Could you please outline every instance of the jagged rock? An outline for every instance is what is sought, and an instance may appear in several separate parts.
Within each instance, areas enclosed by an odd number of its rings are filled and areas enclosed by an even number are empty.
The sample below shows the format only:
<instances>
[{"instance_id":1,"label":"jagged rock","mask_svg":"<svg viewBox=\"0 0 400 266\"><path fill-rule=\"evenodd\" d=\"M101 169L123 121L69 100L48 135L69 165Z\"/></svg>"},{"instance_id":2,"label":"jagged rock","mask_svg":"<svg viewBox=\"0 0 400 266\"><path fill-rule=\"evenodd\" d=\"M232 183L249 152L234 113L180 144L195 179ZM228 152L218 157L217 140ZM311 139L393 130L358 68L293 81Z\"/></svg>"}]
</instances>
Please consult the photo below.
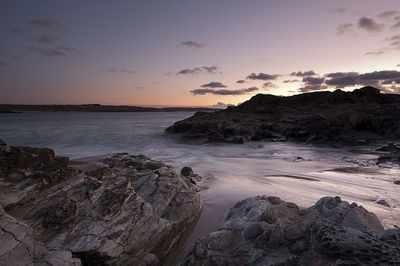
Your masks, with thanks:
<instances>
[{"instance_id":1,"label":"jagged rock","mask_svg":"<svg viewBox=\"0 0 400 266\"><path fill-rule=\"evenodd\" d=\"M394 184L399 185L400 185L400 180L396 180L395 179Z\"/></svg>"},{"instance_id":2,"label":"jagged rock","mask_svg":"<svg viewBox=\"0 0 400 266\"><path fill-rule=\"evenodd\" d=\"M84 265L159 265L168 260L192 225L196 222L201 210L201 200L194 185L188 179L177 174L174 168L161 162L152 160L142 155L119 154L86 162L71 162L66 158L55 156L53 150L24 147L10 147L0 140L0 242L0 265Z\"/></svg>"},{"instance_id":3,"label":"jagged rock","mask_svg":"<svg viewBox=\"0 0 400 266\"><path fill-rule=\"evenodd\" d=\"M297 140L305 142L355 145L381 141L396 140L400 138L400 95L382 94L378 89L371 87L366 87L350 92L346 92L339 90L332 92L317 92L300 94L288 97L259 94L238 106L211 113L199 112L189 118L178 122L166 129L166 133L182 134L185 139L196 140L202 142L222 142L243 143L250 140L267 140L276 141Z\"/></svg>"},{"instance_id":4,"label":"jagged rock","mask_svg":"<svg viewBox=\"0 0 400 266\"><path fill-rule=\"evenodd\" d=\"M379 200L375 203L382 205L386 207L389 207L390 209L390 204L385 200L381 199L383 200Z\"/></svg>"},{"instance_id":5,"label":"jagged rock","mask_svg":"<svg viewBox=\"0 0 400 266\"><path fill-rule=\"evenodd\" d=\"M390 229L385 231L375 215L355 203L350 204L337 197L328 197L322 198L313 206L307 209L301 209L293 203L283 201L276 197L259 196L242 200L229 210L224 220L217 230L198 240L187 254L176 265L324 265L400 265L400 229Z\"/></svg>"},{"instance_id":6,"label":"jagged rock","mask_svg":"<svg viewBox=\"0 0 400 266\"><path fill-rule=\"evenodd\" d=\"M394 164L399 166L400 162L400 148L399 146L394 144L395 143L389 143L389 144L378 149L376 150L379 151L387 152L388 153L380 156L379 157L377 161L377 165L381 167L389 167Z\"/></svg>"}]
</instances>

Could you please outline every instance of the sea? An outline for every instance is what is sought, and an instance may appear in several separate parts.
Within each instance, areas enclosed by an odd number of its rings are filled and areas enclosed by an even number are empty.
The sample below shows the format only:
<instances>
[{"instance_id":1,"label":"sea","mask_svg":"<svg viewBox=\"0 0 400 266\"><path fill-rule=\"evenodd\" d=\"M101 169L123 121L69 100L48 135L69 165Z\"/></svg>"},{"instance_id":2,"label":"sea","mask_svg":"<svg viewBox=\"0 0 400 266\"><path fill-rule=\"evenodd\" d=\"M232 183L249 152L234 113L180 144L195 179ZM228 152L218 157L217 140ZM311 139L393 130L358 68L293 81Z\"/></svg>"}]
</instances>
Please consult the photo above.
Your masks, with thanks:
<instances>
[{"instance_id":1,"label":"sea","mask_svg":"<svg viewBox=\"0 0 400 266\"><path fill-rule=\"evenodd\" d=\"M336 148L289 142L250 142L243 144L190 144L182 142L179 138L165 133L165 129L175 122L191 116L192 112L132 112L128 113L48 112L26 112L15 114L0 114L0 138L9 145L43 147L53 148L57 155L69 157L73 160L81 160L88 157L105 156L122 152L145 155L153 159L162 160L175 166L178 172L182 166L189 166L203 178L198 184L202 189L200 193L204 205L201 217L192 234L187 241L185 248L189 248L195 240L217 229L227 210L240 200L259 195L277 196L286 201L291 201L304 208L312 206L319 198L327 196L339 196L344 200L357 203L376 214L386 228L400 225L400 186L393 183L400 175L399 167L380 167L375 164L380 154L371 147L348 147ZM385 200L390 207L378 204L379 200Z\"/></svg>"}]
</instances>

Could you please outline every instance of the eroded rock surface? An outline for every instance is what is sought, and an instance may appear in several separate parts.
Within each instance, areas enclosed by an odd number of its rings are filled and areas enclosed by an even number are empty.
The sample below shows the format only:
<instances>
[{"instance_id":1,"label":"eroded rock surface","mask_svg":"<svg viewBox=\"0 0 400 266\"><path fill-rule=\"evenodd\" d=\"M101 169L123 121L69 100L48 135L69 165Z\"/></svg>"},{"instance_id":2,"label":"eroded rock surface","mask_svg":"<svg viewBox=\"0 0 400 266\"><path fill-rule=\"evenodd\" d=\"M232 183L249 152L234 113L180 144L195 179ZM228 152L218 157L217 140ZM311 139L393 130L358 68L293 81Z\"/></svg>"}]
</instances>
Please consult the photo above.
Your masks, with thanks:
<instances>
[{"instance_id":1,"label":"eroded rock surface","mask_svg":"<svg viewBox=\"0 0 400 266\"><path fill-rule=\"evenodd\" d=\"M230 209L218 230L197 241L188 254L179 261L178 265L321 265L400 265L400 229L390 229L385 231L375 215L355 203L350 204L337 197L326 197L321 199L313 206L307 209L301 209L293 203L283 201L279 198L275 197L260 196L243 200Z\"/></svg>"},{"instance_id":2,"label":"eroded rock surface","mask_svg":"<svg viewBox=\"0 0 400 266\"><path fill-rule=\"evenodd\" d=\"M140 265L158 265L167 260L185 234L195 222L201 211L201 199L196 192L196 188L189 179L178 174L173 167L140 155L119 154L108 157L85 162L81 161L70 162L68 158L55 156L51 149L46 149L23 147L10 147L0 140L0 265Z\"/></svg>"},{"instance_id":3,"label":"eroded rock surface","mask_svg":"<svg viewBox=\"0 0 400 266\"><path fill-rule=\"evenodd\" d=\"M241 143L251 140L268 140L277 141L294 140L313 143L354 145L400 139L400 95L381 94L378 89L371 87L365 87L351 92L346 92L339 90L332 92L319 92L307 93L288 97L259 94L247 101L236 107L228 107L228 109L211 113L199 112L187 119L178 122L166 129L166 133L182 134L184 138L204 142L228 142Z\"/></svg>"}]
</instances>

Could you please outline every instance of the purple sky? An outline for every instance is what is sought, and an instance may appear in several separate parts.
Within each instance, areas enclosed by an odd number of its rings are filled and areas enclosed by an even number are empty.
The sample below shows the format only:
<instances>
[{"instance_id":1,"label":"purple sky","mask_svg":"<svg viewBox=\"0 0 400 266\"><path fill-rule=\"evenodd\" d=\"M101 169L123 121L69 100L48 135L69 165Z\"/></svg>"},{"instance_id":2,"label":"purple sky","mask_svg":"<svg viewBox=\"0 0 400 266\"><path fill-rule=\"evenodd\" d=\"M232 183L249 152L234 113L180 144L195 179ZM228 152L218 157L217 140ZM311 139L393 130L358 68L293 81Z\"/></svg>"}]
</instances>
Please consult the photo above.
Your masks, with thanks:
<instances>
[{"instance_id":1,"label":"purple sky","mask_svg":"<svg viewBox=\"0 0 400 266\"><path fill-rule=\"evenodd\" d=\"M245 100L258 93L268 93L283 95L337 88L350 89L367 85L373 85L388 93L400 93L400 0L353 0L323 1L319 0L243 1L228 0L208 1L107 1L103 0L81 1L18 1L4 0L0 6L0 103L65 104L93 103L114 104L187 106L214 105L218 102L236 104Z\"/></svg>"}]
</instances>

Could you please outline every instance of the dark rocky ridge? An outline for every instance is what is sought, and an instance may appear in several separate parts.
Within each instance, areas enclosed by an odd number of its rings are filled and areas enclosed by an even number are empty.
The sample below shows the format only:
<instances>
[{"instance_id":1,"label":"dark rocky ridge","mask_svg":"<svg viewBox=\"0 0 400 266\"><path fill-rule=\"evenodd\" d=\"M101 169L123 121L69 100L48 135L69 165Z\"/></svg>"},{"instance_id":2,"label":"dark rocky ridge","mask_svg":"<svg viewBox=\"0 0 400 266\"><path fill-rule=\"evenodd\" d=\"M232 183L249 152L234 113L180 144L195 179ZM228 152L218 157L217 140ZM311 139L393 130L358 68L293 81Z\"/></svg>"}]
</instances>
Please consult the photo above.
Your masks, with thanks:
<instances>
[{"instance_id":1,"label":"dark rocky ridge","mask_svg":"<svg viewBox=\"0 0 400 266\"><path fill-rule=\"evenodd\" d=\"M382 94L378 89L371 87L365 87L350 92L346 92L339 90L332 92L317 92L300 94L288 97L259 94L238 106L211 113L199 112L187 119L178 122L166 129L166 133L182 134L185 139L203 142L228 142L241 143L251 140L269 140L278 141L295 140L305 142L352 145L391 140L398 140L400 136L400 95L390 94Z\"/></svg>"},{"instance_id":2,"label":"dark rocky ridge","mask_svg":"<svg viewBox=\"0 0 400 266\"><path fill-rule=\"evenodd\" d=\"M179 261L178 265L291 265L400 265L400 229L389 229L384 231L382 226L375 215L355 203L350 204L337 197L326 197L321 199L313 206L307 209L301 209L293 203L283 201L277 197L260 196L243 200L230 209L218 230L197 241L189 252Z\"/></svg>"},{"instance_id":3,"label":"dark rocky ridge","mask_svg":"<svg viewBox=\"0 0 400 266\"><path fill-rule=\"evenodd\" d=\"M190 179L177 174L174 168L159 161L152 160L142 155L117 154L112 156L89 161L70 162L67 157L57 157L51 149L23 147L10 147L0 140L0 265L159 265L170 259L185 235L197 221L202 205L197 189Z\"/></svg>"}]
</instances>

